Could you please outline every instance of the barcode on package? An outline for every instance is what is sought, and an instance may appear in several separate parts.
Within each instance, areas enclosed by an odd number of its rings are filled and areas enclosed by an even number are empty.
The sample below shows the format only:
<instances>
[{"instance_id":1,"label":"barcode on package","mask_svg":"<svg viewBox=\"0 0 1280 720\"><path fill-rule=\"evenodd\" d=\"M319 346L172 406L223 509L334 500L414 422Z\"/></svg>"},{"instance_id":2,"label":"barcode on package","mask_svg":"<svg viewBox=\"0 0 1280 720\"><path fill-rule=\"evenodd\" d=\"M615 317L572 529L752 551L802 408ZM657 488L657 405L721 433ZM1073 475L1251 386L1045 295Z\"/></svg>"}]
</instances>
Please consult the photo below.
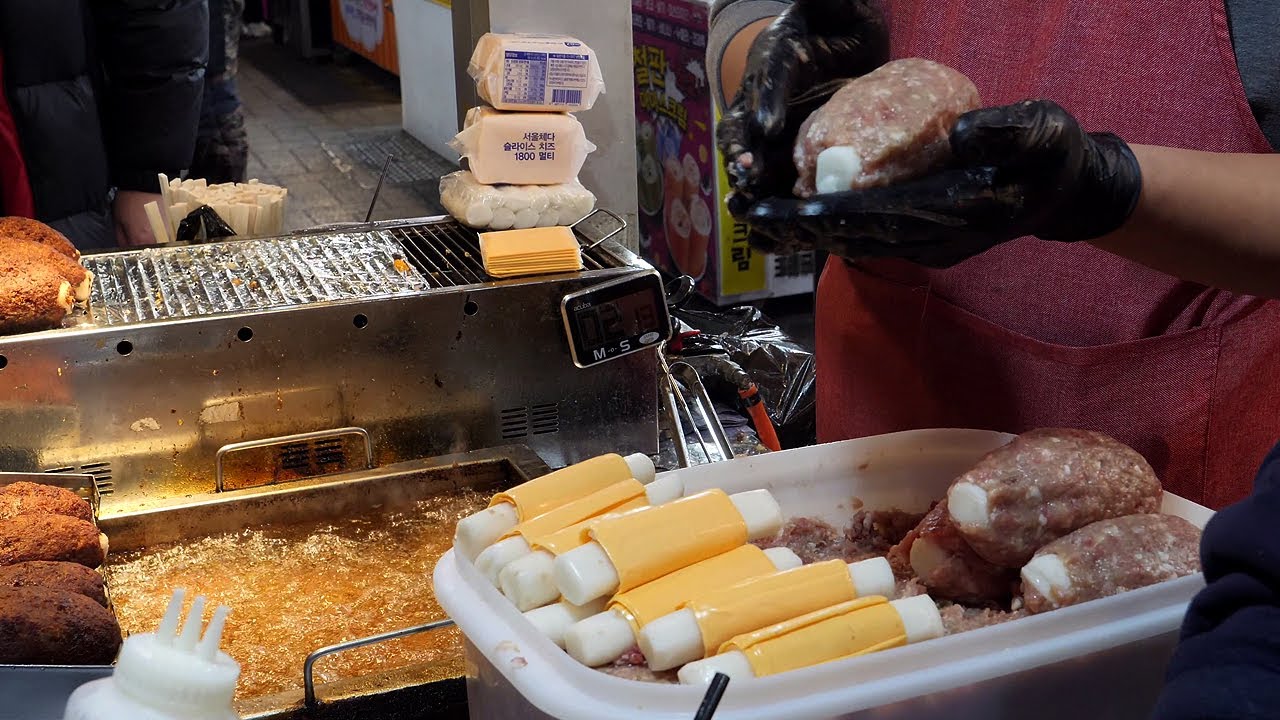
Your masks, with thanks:
<instances>
[{"instance_id":1,"label":"barcode on package","mask_svg":"<svg viewBox=\"0 0 1280 720\"><path fill-rule=\"evenodd\" d=\"M581 103L582 95L582 90L577 90L555 89L552 94L552 105L577 105Z\"/></svg>"},{"instance_id":2,"label":"barcode on package","mask_svg":"<svg viewBox=\"0 0 1280 720\"><path fill-rule=\"evenodd\" d=\"M578 54L507 51L504 57L502 99L504 103L530 105L548 104L561 106L574 106L581 104L583 92L588 87L590 60L588 55Z\"/></svg>"}]
</instances>

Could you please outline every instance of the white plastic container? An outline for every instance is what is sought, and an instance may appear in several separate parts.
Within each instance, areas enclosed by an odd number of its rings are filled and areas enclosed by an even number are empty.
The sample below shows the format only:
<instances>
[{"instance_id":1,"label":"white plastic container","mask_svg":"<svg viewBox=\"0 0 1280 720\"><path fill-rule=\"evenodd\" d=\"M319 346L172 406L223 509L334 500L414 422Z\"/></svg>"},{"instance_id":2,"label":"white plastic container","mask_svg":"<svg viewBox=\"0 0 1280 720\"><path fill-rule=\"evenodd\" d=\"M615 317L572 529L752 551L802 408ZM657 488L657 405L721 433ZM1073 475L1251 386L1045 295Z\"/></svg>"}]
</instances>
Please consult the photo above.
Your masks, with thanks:
<instances>
[{"instance_id":1,"label":"white plastic container","mask_svg":"<svg viewBox=\"0 0 1280 720\"><path fill-rule=\"evenodd\" d=\"M1130 720L1147 716L1154 703L1188 601L1204 584L1198 575L1045 614L901 648L729 686L715 716L717 720L839 718L893 720L1104 719ZM542 635L465 560L450 552L440 559L433 574L437 599L467 636L468 692L471 718L593 720L601 718L680 719L692 718L705 689L622 680L581 666ZM922 511L983 454L1009 441L1010 435L972 430L931 430L899 433L742 459L680 471L688 494L717 486L729 493L769 488L788 517L819 517L840 528L848 523L855 497L868 507ZM1212 514L1208 509L1166 493L1163 510L1202 526Z\"/></svg>"},{"instance_id":2,"label":"white plastic container","mask_svg":"<svg viewBox=\"0 0 1280 720\"><path fill-rule=\"evenodd\" d=\"M90 682L76 689L68 700L63 720L240 720L231 704L241 668L234 660L218 649L228 610L225 606L218 606L203 639L200 635L205 599L201 595L194 600L185 626L178 631L184 591L176 590L157 632L126 637L113 676Z\"/></svg>"}]
</instances>

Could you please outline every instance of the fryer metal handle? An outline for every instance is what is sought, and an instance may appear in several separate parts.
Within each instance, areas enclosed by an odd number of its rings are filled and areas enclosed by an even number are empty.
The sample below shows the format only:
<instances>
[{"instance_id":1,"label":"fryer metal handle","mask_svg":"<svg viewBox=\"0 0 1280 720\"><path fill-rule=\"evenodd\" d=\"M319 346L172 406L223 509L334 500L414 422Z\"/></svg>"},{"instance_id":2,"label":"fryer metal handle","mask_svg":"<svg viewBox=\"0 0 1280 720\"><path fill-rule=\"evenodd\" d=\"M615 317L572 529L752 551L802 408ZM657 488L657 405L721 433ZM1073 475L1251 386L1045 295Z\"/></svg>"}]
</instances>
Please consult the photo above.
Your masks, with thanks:
<instances>
[{"instance_id":1,"label":"fryer metal handle","mask_svg":"<svg viewBox=\"0 0 1280 720\"><path fill-rule=\"evenodd\" d=\"M28 482L40 484L46 484L50 478L60 478L84 482L87 487L93 487L96 478L92 475L83 473L59 472L34 472L0 471L0 487L17 482Z\"/></svg>"},{"instance_id":2,"label":"fryer metal handle","mask_svg":"<svg viewBox=\"0 0 1280 720\"><path fill-rule=\"evenodd\" d=\"M224 492L224 459L227 454L245 450L308 441L353 434L361 436L364 442L366 458L366 469L374 467L373 451L371 437L367 430L357 427L346 427L337 429L311 432L229 444L222 447L217 451L215 461L216 467L215 484L216 492Z\"/></svg>"},{"instance_id":3,"label":"fryer metal handle","mask_svg":"<svg viewBox=\"0 0 1280 720\"><path fill-rule=\"evenodd\" d=\"M586 246L588 250L594 249L599 245L615 237L626 230L628 224L625 218L605 208L596 208L595 210L571 224L569 227L576 230L577 226L592 217L598 213L602 213L610 217L618 222L619 227L601 238Z\"/></svg>"},{"instance_id":4,"label":"fryer metal handle","mask_svg":"<svg viewBox=\"0 0 1280 720\"><path fill-rule=\"evenodd\" d=\"M315 663L326 656L348 650L396 639L455 625L452 619L446 619L360 639L340 643L317 650L308 655L304 663L304 703L307 708L314 708L317 704L315 693L313 671Z\"/></svg>"}]
</instances>

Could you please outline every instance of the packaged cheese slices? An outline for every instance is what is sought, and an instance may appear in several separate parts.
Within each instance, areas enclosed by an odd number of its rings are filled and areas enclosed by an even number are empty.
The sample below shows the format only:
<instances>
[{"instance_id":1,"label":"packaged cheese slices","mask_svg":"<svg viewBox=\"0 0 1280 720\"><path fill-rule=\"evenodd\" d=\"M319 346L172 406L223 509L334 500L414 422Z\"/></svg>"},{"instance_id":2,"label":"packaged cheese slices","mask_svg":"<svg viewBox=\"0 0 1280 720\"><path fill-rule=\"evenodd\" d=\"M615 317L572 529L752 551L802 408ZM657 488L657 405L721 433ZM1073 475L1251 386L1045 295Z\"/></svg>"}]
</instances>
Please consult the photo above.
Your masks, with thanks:
<instances>
[{"instance_id":1,"label":"packaged cheese slices","mask_svg":"<svg viewBox=\"0 0 1280 720\"><path fill-rule=\"evenodd\" d=\"M590 214L595 208L596 197L575 179L570 182L552 185L487 185L479 183L470 171L458 171L442 177L440 183L441 204L454 218L473 229L482 230L499 230L570 225Z\"/></svg>"},{"instance_id":2,"label":"packaged cheese slices","mask_svg":"<svg viewBox=\"0 0 1280 720\"><path fill-rule=\"evenodd\" d=\"M595 53L582 42L566 36L488 33L479 39L468 67L468 73L476 81L478 93L485 102L498 109L512 111L549 112L576 112L590 109L604 89L603 76Z\"/></svg>"},{"instance_id":3,"label":"packaged cheese slices","mask_svg":"<svg viewBox=\"0 0 1280 720\"><path fill-rule=\"evenodd\" d=\"M462 130L449 145L467 160L470 171L480 184L554 185L574 182L588 155L597 148L586 137L582 124L572 115L556 113L508 113L485 107L469 110Z\"/></svg>"}]
</instances>

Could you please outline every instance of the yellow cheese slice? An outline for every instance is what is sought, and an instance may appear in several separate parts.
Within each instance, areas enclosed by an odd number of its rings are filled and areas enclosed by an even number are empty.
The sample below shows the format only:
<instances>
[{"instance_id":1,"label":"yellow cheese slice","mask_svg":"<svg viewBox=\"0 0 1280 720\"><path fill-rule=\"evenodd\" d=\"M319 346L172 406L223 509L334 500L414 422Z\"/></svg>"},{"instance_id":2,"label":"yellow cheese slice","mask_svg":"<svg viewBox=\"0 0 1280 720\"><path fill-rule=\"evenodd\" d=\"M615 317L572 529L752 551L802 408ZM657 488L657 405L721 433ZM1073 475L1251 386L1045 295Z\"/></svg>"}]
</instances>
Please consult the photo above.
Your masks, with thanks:
<instances>
[{"instance_id":1,"label":"yellow cheese slice","mask_svg":"<svg viewBox=\"0 0 1280 720\"><path fill-rule=\"evenodd\" d=\"M615 594L609 606L619 611L629 621L636 632L655 619L679 609L685 601L710 588L721 588L749 578L755 578L774 572L776 568L762 549L748 544L685 567L626 592Z\"/></svg>"},{"instance_id":2,"label":"yellow cheese slice","mask_svg":"<svg viewBox=\"0 0 1280 720\"><path fill-rule=\"evenodd\" d=\"M480 233L479 237L482 253L488 258L499 258L511 255L535 255L551 252L573 250L580 248L570 227L553 227L498 231Z\"/></svg>"},{"instance_id":3,"label":"yellow cheese slice","mask_svg":"<svg viewBox=\"0 0 1280 720\"><path fill-rule=\"evenodd\" d=\"M582 265L559 268L532 270L508 271L494 271L488 272L493 278L503 279L535 275L548 275L562 273L581 271Z\"/></svg>"},{"instance_id":4,"label":"yellow cheese slice","mask_svg":"<svg viewBox=\"0 0 1280 720\"><path fill-rule=\"evenodd\" d=\"M496 264L503 263L520 264L534 262L558 262L580 256L577 250L557 250L519 256L508 254L504 254L499 257L491 256L490 262Z\"/></svg>"},{"instance_id":5,"label":"yellow cheese slice","mask_svg":"<svg viewBox=\"0 0 1280 720\"><path fill-rule=\"evenodd\" d=\"M491 271L517 270L557 268L567 267L572 268L581 267L581 260L577 257L564 260L512 263L492 263L486 267Z\"/></svg>"},{"instance_id":6,"label":"yellow cheese slice","mask_svg":"<svg viewBox=\"0 0 1280 720\"><path fill-rule=\"evenodd\" d=\"M907 641L906 631L897 610L883 596L870 596L844 603L757 631L735 637L719 648L721 653L737 650L745 655L756 677L763 677L845 658L867 654L905 645Z\"/></svg>"},{"instance_id":7,"label":"yellow cheese slice","mask_svg":"<svg viewBox=\"0 0 1280 720\"><path fill-rule=\"evenodd\" d=\"M619 507L638 498L647 499L644 485L634 478L627 478L520 523L505 534L500 539L520 535L527 541L554 533L581 522L615 510Z\"/></svg>"},{"instance_id":8,"label":"yellow cheese slice","mask_svg":"<svg viewBox=\"0 0 1280 720\"><path fill-rule=\"evenodd\" d=\"M745 522L727 494L715 489L604 520L584 530L584 536L598 543L612 562L620 580L617 592L625 592L687 566L733 549L747 542L748 532Z\"/></svg>"},{"instance_id":9,"label":"yellow cheese slice","mask_svg":"<svg viewBox=\"0 0 1280 720\"><path fill-rule=\"evenodd\" d=\"M719 647L736 636L800 617L807 614L856 599L857 595L847 564L840 560L832 560L749 578L727 586L711 586L691 597L684 606L692 611L701 631L706 656L715 655Z\"/></svg>"},{"instance_id":10,"label":"yellow cheese slice","mask_svg":"<svg viewBox=\"0 0 1280 720\"><path fill-rule=\"evenodd\" d=\"M490 266L498 267L503 266L531 266L553 264L562 264L566 262L571 262L580 261L580 255L573 253L560 257L548 256L536 258L514 259L490 259Z\"/></svg>"},{"instance_id":11,"label":"yellow cheese slice","mask_svg":"<svg viewBox=\"0 0 1280 720\"><path fill-rule=\"evenodd\" d=\"M623 514L644 509L650 507L647 498L642 496L622 504L608 513L579 522L561 530L543 536L526 539L533 550L545 550L557 556L588 543L587 530L599 522Z\"/></svg>"},{"instance_id":12,"label":"yellow cheese slice","mask_svg":"<svg viewBox=\"0 0 1280 720\"><path fill-rule=\"evenodd\" d=\"M539 269L561 267L578 267L581 263L579 258L571 258L566 260L560 260L531 262L509 263L492 263L487 267L492 270L527 269Z\"/></svg>"},{"instance_id":13,"label":"yellow cheese slice","mask_svg":"<svg viewBox=\"0 0 1280 720\"><path fill-rule=\"evenodd\" d=\"M508 490L495 494L491 500L490 506L505 502L514 505L521 520L529 519L618 482L632 477L632 472L622 456L615 454L607 454L578 463L529 481Z\"/></svg>"}]
</instances>

